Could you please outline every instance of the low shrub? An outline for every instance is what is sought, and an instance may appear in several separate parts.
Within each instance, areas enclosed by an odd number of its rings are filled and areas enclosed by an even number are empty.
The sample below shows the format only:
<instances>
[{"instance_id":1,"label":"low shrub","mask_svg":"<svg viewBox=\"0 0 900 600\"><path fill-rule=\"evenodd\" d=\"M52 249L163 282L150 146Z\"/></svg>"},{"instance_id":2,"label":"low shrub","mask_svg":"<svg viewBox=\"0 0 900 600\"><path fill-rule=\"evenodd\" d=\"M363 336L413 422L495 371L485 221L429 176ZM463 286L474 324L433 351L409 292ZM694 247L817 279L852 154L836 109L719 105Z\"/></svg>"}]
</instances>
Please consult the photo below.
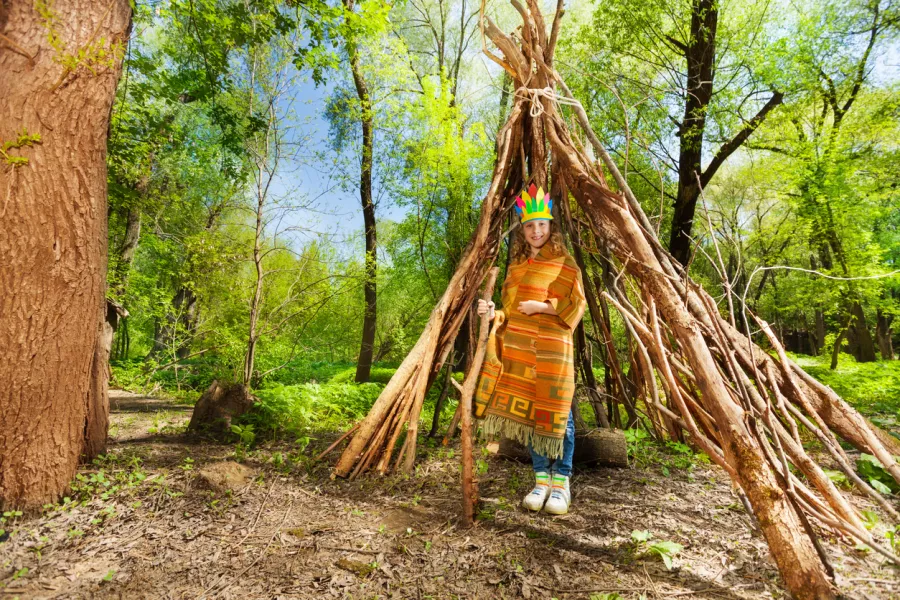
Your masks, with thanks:
<instances>
[{"instance_id":1,"label":"low shrub","mask_svg":"<svg viewBox=\"0 0 900 600\"><path fill-rule=\"evenodd\" d=\"M253 391L260 400L240 422L253 424L257 433L273 437L288 436L299 437L312 430L333 430L343 428L348 423L363 418L382 390L384 385L373 383L359 384L330 382L325 384L311 383L289 385L277 384Z\"/></svg>"},{"instance_id":2,"label":"low shrub","mask_svg":"<svg viewBox=\"0 0 900 600\"><path fill-rule=\"evenodd\" d=\"M370 383L377 383L386 385L395 373L397 369L396 367L381 367L373 366L370 373ZM356 365L338 372L328 381L333 384L354 382L356 374Z\"/></svg>"}]
</instances>

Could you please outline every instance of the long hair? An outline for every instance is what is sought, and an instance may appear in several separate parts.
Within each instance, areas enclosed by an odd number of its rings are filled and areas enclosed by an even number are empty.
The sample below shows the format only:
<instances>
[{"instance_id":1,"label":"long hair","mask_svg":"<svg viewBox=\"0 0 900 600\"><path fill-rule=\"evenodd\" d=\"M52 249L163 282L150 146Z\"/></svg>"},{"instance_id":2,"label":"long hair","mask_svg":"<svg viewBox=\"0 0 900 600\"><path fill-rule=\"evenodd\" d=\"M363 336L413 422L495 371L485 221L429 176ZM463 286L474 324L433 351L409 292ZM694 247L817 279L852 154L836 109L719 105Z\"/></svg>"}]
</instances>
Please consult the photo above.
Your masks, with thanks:
<instances>
[{"instance_id":1,"label":"long hair","mask_svg":"<svg viewBox=\"0 0 900 600\"><path fill-rule=\"evenodd\" d=\"M514 229L510 258L511 264L517 264L526 260L530 257L531 247L526 240L524 230L524 223ZM553 256L570 255L565 244L558 226L556 224L555 220L550 220L550 235L544 247L548 248Z\"/></svg>"}]
</instances>

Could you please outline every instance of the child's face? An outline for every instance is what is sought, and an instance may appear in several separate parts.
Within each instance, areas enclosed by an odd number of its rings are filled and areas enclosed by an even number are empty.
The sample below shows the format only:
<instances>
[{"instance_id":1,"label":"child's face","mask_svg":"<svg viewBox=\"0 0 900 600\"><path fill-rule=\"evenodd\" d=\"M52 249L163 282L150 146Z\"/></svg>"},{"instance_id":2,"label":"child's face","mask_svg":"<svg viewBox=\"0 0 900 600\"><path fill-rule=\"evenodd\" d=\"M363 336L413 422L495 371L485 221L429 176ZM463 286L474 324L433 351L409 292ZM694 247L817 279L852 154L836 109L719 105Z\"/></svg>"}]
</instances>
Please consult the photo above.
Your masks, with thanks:
<instances>
[{"instance_id":1,"label":"child's face","mask_svg":"<svg viewBox=\"0 0 900 600\"><path fill-rule=\"evenodd\" d=\"M524 232L526 240L531 247L537 249L541 248L549 239L550 235L550 221L546 219L538 219L529 221L524 224Z\"/></svg>"}]
</instances>

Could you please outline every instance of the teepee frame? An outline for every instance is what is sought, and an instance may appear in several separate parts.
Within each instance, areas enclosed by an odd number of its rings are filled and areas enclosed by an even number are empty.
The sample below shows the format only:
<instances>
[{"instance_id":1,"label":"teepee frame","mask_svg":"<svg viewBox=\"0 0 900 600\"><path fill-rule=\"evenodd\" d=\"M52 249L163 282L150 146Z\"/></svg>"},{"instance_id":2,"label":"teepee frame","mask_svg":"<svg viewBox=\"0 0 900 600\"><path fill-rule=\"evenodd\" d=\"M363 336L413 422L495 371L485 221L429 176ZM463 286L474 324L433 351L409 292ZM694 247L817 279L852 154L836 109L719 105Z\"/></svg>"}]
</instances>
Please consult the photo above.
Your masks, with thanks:
<instances>
[{"instance_id":1,"label":"teepee frame","mask_svg":"<svg viewBox=\"0 0 900 600\"><path fill-rule=\"evenodd\" d=\"M536 0L509 0L523 19L515 37L504 33L482 13L482 39L490 39L504 57L483 50L512 76L516 90L509 118L498 134L496 163L491 185L482 205L480 222L457 270L419 340L359 426L335 468L335 475L353 477L372 468L384 474L390 469L394 446L405 428L407 438L393 465L409 472L414 465L418 424L424 396L447 356L467 310L498 253L502 226L511 201L528 179L548 190L548 158L556 199L574 199L594 241L607 248L620 274L594 291L620 313L637 349L648 408L677 429L726 471L745 496L791 594L798 599L835 598L833 572L816 533L818 527L867 546L899 565L900 559L865 528L860 514L802 446L799 431L805 429L817 437L841 472L897 522L900 516L891 504L859 477L837 437L878 458L899 483L900 469L892 455L900 453L899 442L871 424L831 390L802 371L787 355L766 323L747 313L722 315L716 303L664 250L634 194L591 128L587 116L552 65L564 4L560 0L549 32ZM561 105L568 105L602 166L594 162L561 116ZM765 333L778 358L770 356L737 328L738 323L748 332L750 318ZM606 172L614 179L614 188L607 183Z\"/></svg>"}]
</instances>

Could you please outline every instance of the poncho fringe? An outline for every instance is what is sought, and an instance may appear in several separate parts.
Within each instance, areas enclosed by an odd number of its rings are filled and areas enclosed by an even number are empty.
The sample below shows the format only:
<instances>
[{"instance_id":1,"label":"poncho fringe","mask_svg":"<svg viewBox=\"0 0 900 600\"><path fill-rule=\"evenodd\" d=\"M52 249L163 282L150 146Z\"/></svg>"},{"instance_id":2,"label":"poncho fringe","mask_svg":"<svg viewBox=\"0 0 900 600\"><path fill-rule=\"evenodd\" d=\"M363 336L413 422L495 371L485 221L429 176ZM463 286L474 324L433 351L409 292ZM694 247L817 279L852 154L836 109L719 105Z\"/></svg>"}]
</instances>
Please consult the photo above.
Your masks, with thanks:
<instances>
[{"instance_id":1,"label":"poncho fringe","mask_svg":"<svg viewBox=\"0 0 900 600\"><path fill-rule=\"evenodd\" d=\"M531 448L536 452L551 459L561 458L563 454L563 439L535 434L533 427L491 413L483 420L482 431L482 436L492 438L498 436L509 438Z\"/></svg>"}]
</instances>

